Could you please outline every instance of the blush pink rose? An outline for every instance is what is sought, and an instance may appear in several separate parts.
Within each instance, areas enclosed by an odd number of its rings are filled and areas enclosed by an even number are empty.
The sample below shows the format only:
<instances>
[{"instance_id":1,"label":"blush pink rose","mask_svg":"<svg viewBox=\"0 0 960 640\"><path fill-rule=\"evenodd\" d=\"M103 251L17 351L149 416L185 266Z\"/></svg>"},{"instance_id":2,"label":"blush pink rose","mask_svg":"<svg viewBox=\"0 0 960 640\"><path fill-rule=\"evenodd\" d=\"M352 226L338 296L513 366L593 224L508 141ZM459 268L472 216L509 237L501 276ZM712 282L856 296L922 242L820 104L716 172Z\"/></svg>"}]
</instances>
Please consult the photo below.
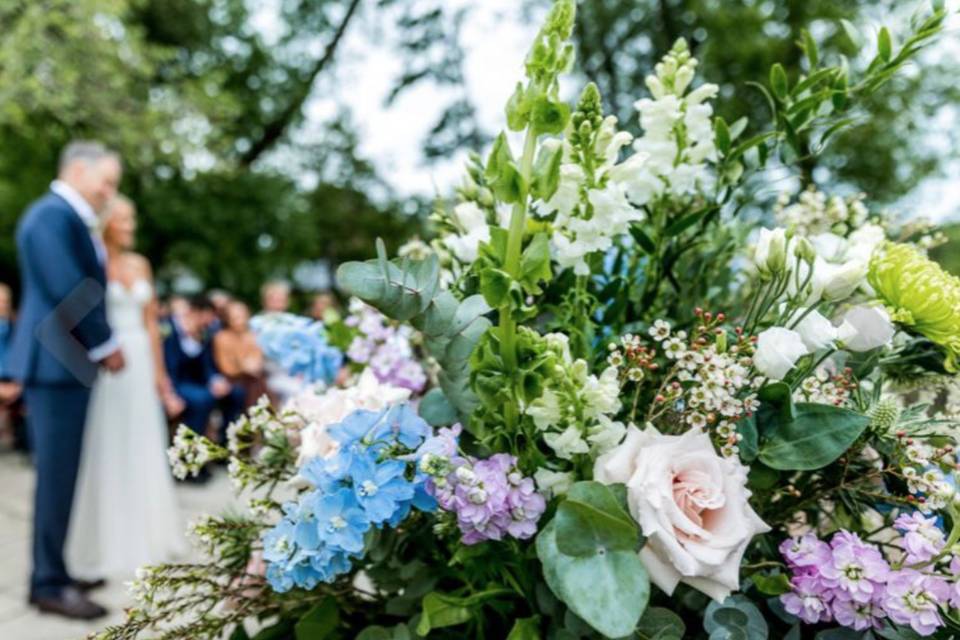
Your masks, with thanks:
<instances>
[{"instance_id":1,"label":"blush pink rose","mask_svg":"<svg viewBox=\"0 0 960 640\"><path fill-rule=\"evenodd\" d=\"M607 484L622 483L626 485L630 512L640 525L647 542L640 554L653 582L669 595L682 581L720 602L739 587L739 570L743 555L753 535L771 530L749 505L746 484L747 470L737 459L718 456L708 435L696 429L679 436L662 435L651 425L644 432L631 425L624 443L597 459L594 469L594 479Z\"/></svg>"}]
</instances>

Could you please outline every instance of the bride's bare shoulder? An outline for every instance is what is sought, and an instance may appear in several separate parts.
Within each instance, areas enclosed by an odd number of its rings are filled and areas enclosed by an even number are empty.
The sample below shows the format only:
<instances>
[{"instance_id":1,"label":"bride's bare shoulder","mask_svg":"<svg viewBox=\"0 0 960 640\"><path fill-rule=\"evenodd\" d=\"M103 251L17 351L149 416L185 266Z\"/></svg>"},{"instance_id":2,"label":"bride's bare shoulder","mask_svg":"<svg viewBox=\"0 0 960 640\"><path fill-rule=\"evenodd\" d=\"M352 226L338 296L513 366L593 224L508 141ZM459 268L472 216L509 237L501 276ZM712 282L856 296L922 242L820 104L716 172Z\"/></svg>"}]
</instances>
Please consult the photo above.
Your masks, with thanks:
<instances>
[{"instance_id":1,"label":"bride's bare shoulder","mask_svg":"<svg viewBox=\"0 0 960 640\"><path fill-rule=\"evenodd\" d=\"M143 255L133 252L128 252L124 254L125 266L137 276L147 277L148 278L152 277L152 270L149 260Z\"/></svg>"}]
</instances>

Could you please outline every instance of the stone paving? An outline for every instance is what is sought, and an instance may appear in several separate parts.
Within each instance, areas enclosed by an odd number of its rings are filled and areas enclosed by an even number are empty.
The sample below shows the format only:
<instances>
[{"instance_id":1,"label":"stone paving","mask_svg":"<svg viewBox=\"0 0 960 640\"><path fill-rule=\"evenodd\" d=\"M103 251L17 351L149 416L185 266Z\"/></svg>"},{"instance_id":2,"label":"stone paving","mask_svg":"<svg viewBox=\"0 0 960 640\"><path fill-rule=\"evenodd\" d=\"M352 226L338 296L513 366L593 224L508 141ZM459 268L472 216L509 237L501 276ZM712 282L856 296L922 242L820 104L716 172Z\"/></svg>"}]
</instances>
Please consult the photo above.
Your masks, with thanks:
<instances>
[{"instance_id":1,"label":"stone paving","mask_svg":"<svg viewBox=\"0 0 960 640\"><path fill-rule=\"evenodd\" d=\"M109 616L93 623L73 622L57 616L42 614L27 605L27 579L29 568L29 547L33 477L32 467L24 457L16 453L0 452L0 640L79 640L108 624L122 620L124 607L130 604L125 584L133 576L109 576L109 585L94 594L94 599L111 611ZM177 491L184 523L204 512L219 513L233 503L233 494L225 473L221 470L215 474L213 481L204 486L178 485Z\"/></svg>"}]
</instances>

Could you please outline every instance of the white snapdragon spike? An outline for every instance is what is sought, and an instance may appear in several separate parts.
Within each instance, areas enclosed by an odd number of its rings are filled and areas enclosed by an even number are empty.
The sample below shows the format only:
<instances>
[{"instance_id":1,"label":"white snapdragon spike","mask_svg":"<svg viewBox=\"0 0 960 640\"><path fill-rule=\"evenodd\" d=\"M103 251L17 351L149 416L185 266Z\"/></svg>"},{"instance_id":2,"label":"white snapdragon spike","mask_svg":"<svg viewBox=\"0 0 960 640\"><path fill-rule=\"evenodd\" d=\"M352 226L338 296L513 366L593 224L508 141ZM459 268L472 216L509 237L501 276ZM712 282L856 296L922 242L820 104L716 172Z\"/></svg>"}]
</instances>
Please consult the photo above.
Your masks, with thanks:
<instances>
[{"instance_id":1,"label":"white snapdragon spike","mask_svg":"<svg viewBox=\"0 0 960 640\"><path fill-rule=\"evenodd\" d=\"M810 352L807 348L798 332L781 327L772 327L760 333L757 338L756 349L753 358L754 365L761 373L774 380L782 380L794 366L797 360Z\"/></svg>"},{"instance_id":2,"label":"white snapdragon spike","mask_svg":"<svg viewBox=\"0 0 960 640\"><path fill-rule=\"evenodd\" d=\"M475 202L463 202L455 207L453 211L453 219L458 228L459 233L447 235L444 239L445 246L461 263L469 264L477 259L480 243L489 241L490 233L485 212Z\"/></svg>"},{"instance_id":3,"label":"white snapdragon spike","mask_svg":"<svg viewBox=\"0 0 960 640\"><path fill-rule=\"evenodd\" d=\"M581 359L574 360L570 353L568 336L551 332L543 337L558 359L556 375L561 379L547 386L541 395L527 407L526 412L542 435L544 441L560 458L569 459L574 455L588 453L599 455L618 444L627 430L625 425L613 419L621 407L619 371L611 365L598 376L591 374L587 362Z\"/></svg>"}]
</instances>

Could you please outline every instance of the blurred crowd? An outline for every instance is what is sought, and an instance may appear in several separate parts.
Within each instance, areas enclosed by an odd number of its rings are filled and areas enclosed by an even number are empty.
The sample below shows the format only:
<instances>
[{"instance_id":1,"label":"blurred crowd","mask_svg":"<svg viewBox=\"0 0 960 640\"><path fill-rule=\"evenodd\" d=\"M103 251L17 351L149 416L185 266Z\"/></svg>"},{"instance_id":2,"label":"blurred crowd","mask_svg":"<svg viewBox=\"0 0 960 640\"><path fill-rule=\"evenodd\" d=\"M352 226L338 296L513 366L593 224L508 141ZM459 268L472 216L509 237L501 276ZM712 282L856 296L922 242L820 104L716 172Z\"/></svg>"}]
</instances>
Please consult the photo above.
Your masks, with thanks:
<instances>
[{"instance_id":1,"label":"blurred crowd","mask_svg":"<svg viewBox=\"0 0 960 640\"><path fill-rule=\"evenodd\" d=\"M225 442L227 425L265 394L276 403L286 394L285 377L263 354L250 324L253 312L248 304L224 290L214 289L207 292L188 295L175 294L160 300L159 325L163 360L167 369L169 382L160 392L161 400L172 431L176 425L183 424L217 442ZM20 387L10 377L5 367L6 355L16 318L11 287L0 282L0 448L29 452L31 447L25 423L26 407L20 396ZM285 281L277 280L263 284L258 314L285 313L292 309L292 287ZM337 299L331 292L313 294L304 310L311 319L322 321L337 313ZM195 481L206 482L207 474L202 474Z\"/></svg>"}]
</instances>

